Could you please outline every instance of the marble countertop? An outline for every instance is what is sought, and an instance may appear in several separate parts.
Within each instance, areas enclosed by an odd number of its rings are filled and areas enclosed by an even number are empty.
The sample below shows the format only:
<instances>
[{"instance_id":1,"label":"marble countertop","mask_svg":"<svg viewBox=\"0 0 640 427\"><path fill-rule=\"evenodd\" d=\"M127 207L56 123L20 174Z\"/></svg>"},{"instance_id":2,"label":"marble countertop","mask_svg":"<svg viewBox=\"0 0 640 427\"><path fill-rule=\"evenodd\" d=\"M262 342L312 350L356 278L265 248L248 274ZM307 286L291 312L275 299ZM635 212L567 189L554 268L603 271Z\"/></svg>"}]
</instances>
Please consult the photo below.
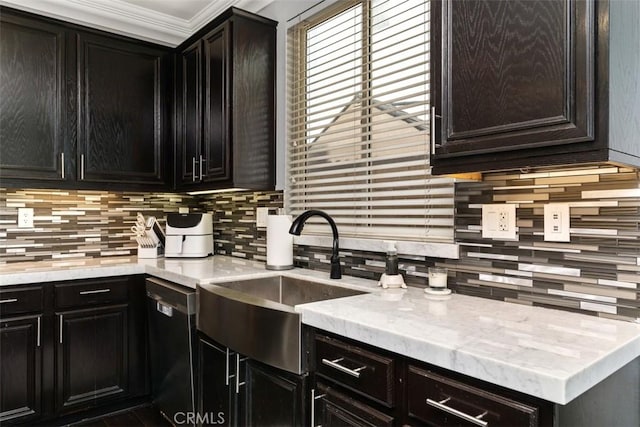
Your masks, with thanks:
<instances>
[{"instance_id":1,"label":"marble countertop","mask_svg":"<svg viewBox=\"0 0 640 427\"><path fill-rule=\"evenodd\" d=\"M280 272L266 270L263 263L234 257L214 256L202 259L139 259L131 257L20 263L0 266L0 285L10 285L136 274L148 274L190 287L225 281L274 276L279 274L349 287L370 292L363 295L299 305L295 308L301 315L303 323L422 361L560 404L566 404L626 364L640 356L640 325L567 312L454 294L444 300L432 300L419 288L381 290L374 281L345 276L338 281L328 279L328 273L303 269L296 269Z\"/></svg>"},{"instance_id":2,"label":"marble countertop","mask_svg":"<svg viewBox=\"0 0 640 427\"><path fill-rule=\"evenodd\" d=\"M328 273L298 268L282 272L267 270L262 262L227 256L214 256L198 259L161 258L155 259L140 259L134 257L113 257L16 263L0 266L0 286L37 283L138 274L147 274L195 289L197 285L212 284L227 281L274 276L280 274L332 284L337 282L328 278ZM346 276L339 282L343 286L369 291L376 290L376 283L370 280Z\"/></svg>"},{"instance_id":3,"label":"marble countertop","mask_svg":"<svg viewBox=\"0 0 640 427\"><path fill-rule=\"evenodd\" d=\"M495 384L561 404L566 404L640 355L640 324L600 318L586 315L454 294L443 300L430 299L421 289L410 288L406 290L388 290L359 296L301 305L296 308L302 316L303 323Z\"/></svg>"}]
</instances>

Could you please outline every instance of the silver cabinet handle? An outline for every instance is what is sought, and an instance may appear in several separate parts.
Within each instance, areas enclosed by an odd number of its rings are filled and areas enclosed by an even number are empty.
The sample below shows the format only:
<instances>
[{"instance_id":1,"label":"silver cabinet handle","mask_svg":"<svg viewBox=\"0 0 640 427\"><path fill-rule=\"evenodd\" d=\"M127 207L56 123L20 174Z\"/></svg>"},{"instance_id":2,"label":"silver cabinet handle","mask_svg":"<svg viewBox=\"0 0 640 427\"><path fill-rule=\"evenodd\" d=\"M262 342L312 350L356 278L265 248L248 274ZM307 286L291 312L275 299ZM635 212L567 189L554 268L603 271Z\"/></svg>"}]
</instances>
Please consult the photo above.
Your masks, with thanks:
<instances>
[{"instance_id":1,"label":"silver cabinet handle","mask_svg":"<svg viewBox=\"0 0 640 427\"><path fill-rule=\"evenodd\" d=\"M62 344L63 342L63 316L61 313L59 316L59 343Z\"/></svg>"},{"instance_id":2,"label":"silver cabinet handle","mask_svg":"<svg viewBox=\"0 0 640 427\"><path fill-rule=\"evenodd\" d=\"M435 137L436 130L435 121L435 107L431 107L430 120L430 130L431 134L430 137L431 147L430 147L432 156L433 155L435 155L435 146L436 142Z\"/></svg>"},{"instance_id":3,"label":"silver cabinet handle","mask_svg":"<svg viewBox=\"0 0 640 427\"><path fill-rule=\"evenodd\" d=\"M195 182L196 180L196 158L194 157L192 157L192 181Z\"/></svg>"},{"instance_id":4,"label":"silver cabinet handle","mask_svg":"<svg viewBox=\"0 0 640 427\"><path fill-rule=\"evenodd\" d=\"M322 358L322 363L326 365L356 378L360 378L360 371L366 369L366 365L355 369L351 369L337 363L345 359L343 358L339 358L334 360L330 360Z\"/></svg>"},{"instance_id":5,"label":"silver cabinet handle","mask_svg":"<svg viewBox=\"0 0 640 427\"><path fill-rule=\"evenodd\" d=\"M240 356L237 352L236 355L236 367L235 380L235 384L236 394L239 394L240 386L245 385L245 382L240 382L240 362L246 360L246 358L241 360Z\"/></svg>"},{"instance_id":6,"label":"silver cabinet handle","mask_svg":"<svg viewBox=\"0 0 640 427\"><path fill-rule=\"evenodd\" d=\"M8 299L0 300L0 304L5 304L17 302L19 300L16 298L12 298Z\"/></svg>"},{"instance_id":7,"label":"silver cabinet handle","mask_svg":"<svg viewBox=\"0 0 640 427\"><path fill-rule=\"evenodd\" d=\"M40 347L41 345L41 316L38 316L37 321L37 347Z\"/></svg>"},{"instance_id":8,"label":"silver cabinet handle","mask_svg":"<svg viewBox=\"0 0 640 427\"><path fill-rule=\"evenodd\" d=\"M61 152L60 156L61 162L61 178L64 179L65 179L65 157L64 152Z\"/></svg>"},{"instance_id":9,"label":"silver cabinet handle","mask_svg":"<svg viewBox=\"0 0 640 427\"><path fill-rule=\"evenodd\" d=\"M426 403L431 406L444 411L476 425L483 427L488 426L488 422L481 419L483 417L489 412L487 410L481 414L477 416L472 416L460 411L445 405L452 398L449 397L439 402L428 398L426 399Z\"/></svg>"},{"instance_id":10,"label":"silver cabinet handle","mask_svg":"<svg viewBox=\"0 0 640 427\"><path fill-rule=\"evenodd\" d=\"M229 373L229 348L226 348L226 370L225 381L225 385L229 386L229 382L230 378Z\"/></svg>"},{"instance_id":11,"label":"silver cabinet handle","mask_svg":"<svg viewBox=\"0 0 640 427\"><path fill-rule=\"evenodd\" d=\"M203 157L204 156L200 155L199 160L199 178L201 182L203 179Z\"/></svg>"},{"instance_id":12,"label":"silver cabinet handle","mask_svg":"<svg viewBox=\"0 0 640 427\"><path fill-rule=\"evenodd\" d=\"M80 167L80 179L83 180L84 180L84 171L85 167L84 162L84 154L81 154L81 159L80 157L81 162Z\"/></svg>"},{"instance_id":13,"label":"silver cabinet handle","mask_svg":"<svg viewBox=\"0 0 640 427\"><path fill-rule=\"evenodd\" d=\"M311 389L311 407L310 422L311 420L310 426L313 427L322 427L320 426L316 426L315 423L315 401L323 398L327 395L326 394L322 394L317 396L315 394L315 389Z\"/></svg>"},{"instance_id":14,"label":"silver cabinet handle","mask_svg":"<svg viewBox=\"0 0 640 427\"><path fill-rule=\"evenodd\" d=\"M82 295L89 295L93 294L106 293L110 292L110 290L109 288L105 288L105 289L92 290L84 291L80 291L79 294Z\"/></svg>"}]
</instances>

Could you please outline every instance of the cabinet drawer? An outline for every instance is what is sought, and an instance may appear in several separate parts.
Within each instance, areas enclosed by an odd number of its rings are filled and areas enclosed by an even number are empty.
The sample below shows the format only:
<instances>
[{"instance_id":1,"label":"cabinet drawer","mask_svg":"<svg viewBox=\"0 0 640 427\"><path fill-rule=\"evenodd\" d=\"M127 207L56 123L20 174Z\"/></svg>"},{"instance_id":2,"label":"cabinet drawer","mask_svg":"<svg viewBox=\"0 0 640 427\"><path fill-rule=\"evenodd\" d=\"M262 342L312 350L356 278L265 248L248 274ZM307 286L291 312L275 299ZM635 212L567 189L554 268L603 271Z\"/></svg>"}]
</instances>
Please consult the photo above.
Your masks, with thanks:
<instances>
[{"instance_id":1,"label":"cabinet drawer","mask_svg":"<svg viewBox=\"0 0 640 427\"><path fill-rule=\"evenodd\" d=\"M394 425L394 418L344 394L339 392L335 388L322 383L318 383L317 395L315 398L320 400L316 404L318 408L317 412L319 424L326 426L368 426L391 427Z\"/></svg>"},{"instance_id":2,"label":"cabinet drawer","mask_svg":"<svg viewBox=\"0 0 640 427\"><path fill-rule=\"evenodd\" d=\"M16 314L34 312L39 312L43 310L43 290L41 285L33 285L35 286L23 287L0 288L0 317L4 317Z\"/></svg>"},{"instance_id":3,"label":"cabinet drawer","mask_svg":"<svg viewBox=\"0 0 640 427\"><path fill-rule=\"evenodd\" d=\"M110 303L122 301L126 301L128 297L128 278L116 278L93 280L85 280L76 282L55 284L55 296L56 308L63 308L75 306L83 306Z\"/></svg>"},{"instance_id":4,"label":"cabinet drawer","mask_svg":"<svg viewBox=\"0 0 640 427\"><path fill-rule=\"evenodd\" d=\"M316 349L316 369L318 374L361 394L366 396L388 407L393 407L395 403L395 364L394 359L377 354L355 345L323 335L316 335L315 339Z\"/></svg>"},{"instance_id":5,"label":"cabinet drawer","mask_svg":"<svg viewBox=\"0 0 640 427\"><path fill-rule=\"evenodd\" d=\"M410 416L432 425L443 426L455 425L476 426L537 426L539 422L539 409L535 407L441 376L433 372L409 365L408 376L408 411Z\"/></svg>"}]
</instances>

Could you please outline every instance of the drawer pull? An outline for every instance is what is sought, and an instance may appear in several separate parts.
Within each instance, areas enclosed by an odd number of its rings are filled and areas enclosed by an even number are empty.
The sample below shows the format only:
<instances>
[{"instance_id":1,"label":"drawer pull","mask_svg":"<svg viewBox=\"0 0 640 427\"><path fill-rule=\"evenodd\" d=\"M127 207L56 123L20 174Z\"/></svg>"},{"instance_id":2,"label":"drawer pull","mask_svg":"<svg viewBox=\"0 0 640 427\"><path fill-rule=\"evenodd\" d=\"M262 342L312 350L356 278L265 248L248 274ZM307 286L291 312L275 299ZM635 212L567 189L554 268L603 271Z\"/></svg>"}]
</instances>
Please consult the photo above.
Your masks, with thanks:
<instances>
[{"instance_id":1,"label":"drawer pull","mask_svg":"<svg viewBox=\"0 0 640 427\"><path fill-rule=\"evenodd\" d=\"M488 427L488 422L481 419L483 417L488 413L488 410L477 416L472 416L460 411L445 405L452 397L449 397L439 402L428 398L426 399L426 403L431 406L449 413L471 423L483 427Z\"/></svg>"},{"instance_id":2,"label":"drawer pull","mask_svg":"<svg viewBox=\"0 0 640 427\"><path fill-rule=\"evenodd\" d=\"M345 359L343 358L339 358L334 360L330 360L322 358L322 363L326 365L356 378L360 378L360 371L366 369L366 366L358 367L360 368L351 369L337 363Z\"/></svg>"},{"instance_id":3,"label":"drawer pull","mask_svg":"<svg viewBox=\"0 0 640 427\"><path fill-rule=\"evenodd\" d=\"M8 299L0 300L0 304L4 304L16 302L19 300L16 298L12 298Z\"/></svg>"},{"instance_id":4,"label":"drawer pull","mask_svg":"<svg viewBox=\"0 0 640 427\"><path fill-rule=\"evenodd\" d=\"M82 295L89 295L93 294L106 293L110 292L110 289L106 288L104 289L93 290L85 291L80 291L79 294Z\"/></svg>"}]
</instances>

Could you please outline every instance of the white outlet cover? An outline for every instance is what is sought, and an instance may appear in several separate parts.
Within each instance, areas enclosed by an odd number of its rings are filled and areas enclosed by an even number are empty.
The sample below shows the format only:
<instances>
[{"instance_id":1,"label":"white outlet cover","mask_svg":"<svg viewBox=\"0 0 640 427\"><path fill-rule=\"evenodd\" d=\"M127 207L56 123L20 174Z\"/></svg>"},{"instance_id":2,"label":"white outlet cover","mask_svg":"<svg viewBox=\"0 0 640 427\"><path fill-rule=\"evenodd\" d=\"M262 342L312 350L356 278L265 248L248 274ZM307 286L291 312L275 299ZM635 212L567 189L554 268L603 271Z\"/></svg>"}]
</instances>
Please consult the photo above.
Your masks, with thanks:
<instances>
[{"instance_id":1,"label":"white outlet cover","mask_svg":"<svg viewBox=\"0 0 640 427\"><path fill-rule=\"evenodd\" d=\"M570 206L566 203L552 203L544 205L544 241L563 242L570 242Z\"/></svg>"},{"instance_id":2,"label":"white outlet cover","mask_svg":"<svg viewBox=\"0 0 640 427\"><path fill-rule=\"evenodd\" d=\"M34 226L33 220L34 214L34 208L18 208L18 228L33 228Z\"/></svg>"},{"instance_id":3,"label":"white outlet cover","mask_svg":"<svg viewBox=\"0 0 640 427\"><path fill-rule=\"evenodd\" d=\"M517 240L516 225L516 204L482 204L482 237L486 238L506 240Z\"/></svg>"}]
</instances>

